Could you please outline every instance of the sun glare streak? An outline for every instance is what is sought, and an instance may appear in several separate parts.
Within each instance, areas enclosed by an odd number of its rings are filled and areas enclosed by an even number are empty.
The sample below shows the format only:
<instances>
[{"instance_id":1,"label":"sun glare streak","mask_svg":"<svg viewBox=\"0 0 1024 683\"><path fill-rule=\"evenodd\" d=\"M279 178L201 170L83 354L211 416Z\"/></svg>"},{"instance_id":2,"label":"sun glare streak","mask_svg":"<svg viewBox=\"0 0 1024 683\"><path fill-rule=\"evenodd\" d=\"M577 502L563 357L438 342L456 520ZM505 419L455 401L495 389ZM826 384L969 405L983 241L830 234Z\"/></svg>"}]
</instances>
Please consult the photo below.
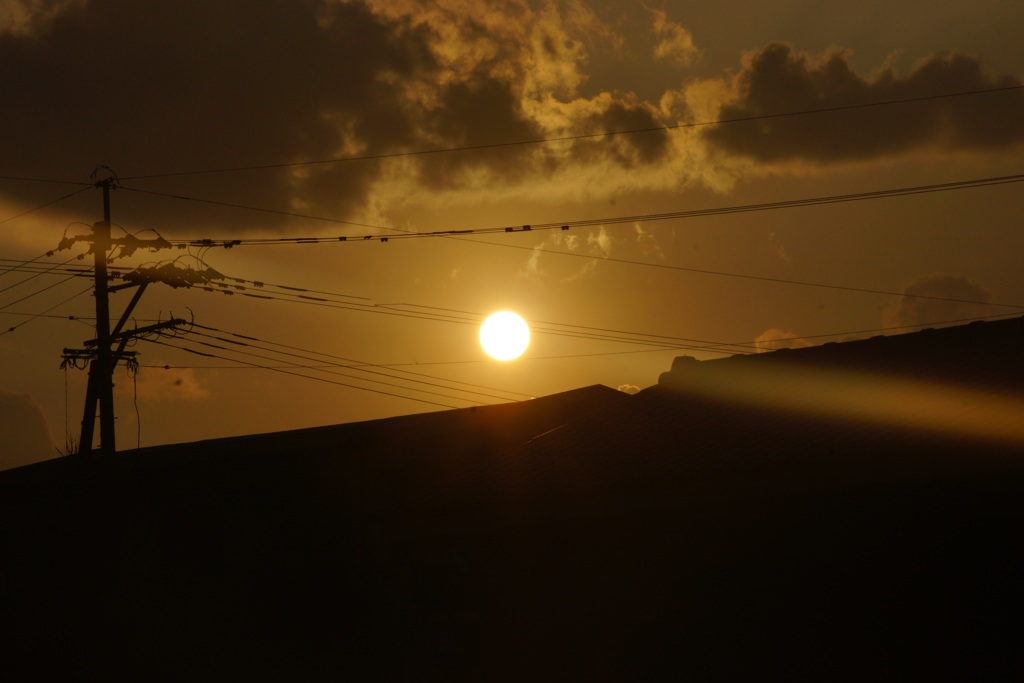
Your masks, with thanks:
<instances>
[{"instance_id":1,"label":"sun glare streak","mask_svg":"<svg viewBox=\"0 0 1024 683\"><path fill-rule=\"evenodd\" d=\"M833 418L888 425L955 437L970 437L1011 445L1024 445L1024 400L1014 395L967 385L888 375L809 367L754 368L748 367L718 368L710 372L695 372L680 384L674 379L675 386L723 400L749 405L770 405L777 409Z\"/></svg>"}]
</instances>

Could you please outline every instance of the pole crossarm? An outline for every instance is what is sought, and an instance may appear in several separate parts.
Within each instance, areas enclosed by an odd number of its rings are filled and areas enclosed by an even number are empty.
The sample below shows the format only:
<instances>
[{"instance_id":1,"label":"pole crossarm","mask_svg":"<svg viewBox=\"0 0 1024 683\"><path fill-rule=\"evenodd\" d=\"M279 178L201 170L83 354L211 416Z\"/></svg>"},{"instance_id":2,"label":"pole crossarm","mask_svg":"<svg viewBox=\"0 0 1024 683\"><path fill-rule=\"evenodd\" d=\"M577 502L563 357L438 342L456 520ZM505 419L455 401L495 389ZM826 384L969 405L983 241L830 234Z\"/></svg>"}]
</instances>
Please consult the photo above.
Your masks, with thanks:
<instances>
[{"instance_id":1,"label":"pole crossarm","mask_svg":"<svg viewBox=\"0 0 1024 683\"><path fill-rule=\"evenodd\" d=\"M113 333L108 338L111 343L123 339L128 339L141 336L171 328L179 328L189 324L189 321L179 318L173 318L173 319L163 322L136 328L128 331ZM100 343L100 339L91 339L82 343L87 347L95 347Z\"/></svg>"},{"instance_id":2,"label":"pole crossarm","mask_svg":"<svg viewBox=\"0 0 1024 683\"><path fill-rule=\"evenodd\" d=\"M62 359L61 368L72 366L78 368L78 362L89 362L97 357L96 349L73 349L65 348L62 352ZM117 361L122 358L129 359L135 358L139 353L135 351L122 351L111 354L118 356Z\"/></svg>"}]
</instances>

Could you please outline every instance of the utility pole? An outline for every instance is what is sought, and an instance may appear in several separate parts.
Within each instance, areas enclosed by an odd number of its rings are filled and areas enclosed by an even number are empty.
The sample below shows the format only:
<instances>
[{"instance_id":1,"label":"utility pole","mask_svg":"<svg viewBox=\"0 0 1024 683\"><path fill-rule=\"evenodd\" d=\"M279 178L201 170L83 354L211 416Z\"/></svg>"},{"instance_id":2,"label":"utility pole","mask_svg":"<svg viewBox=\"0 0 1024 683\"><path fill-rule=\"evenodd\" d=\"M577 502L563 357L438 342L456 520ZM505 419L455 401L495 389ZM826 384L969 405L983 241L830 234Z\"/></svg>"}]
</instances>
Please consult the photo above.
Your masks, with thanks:
<instances>
[{"instance_id":1,"label":"utility pole","mask_svg":"<svg viewBox=\"0 0 1024 683\"><path fill-rule=\"evenodd\" d=\"M111 357L107 259L110 246L110 191L115 181L114 176L96 183L103 191L103 221L93 224L94 288L96 315L96 354L90 365L79 449L82 454L91 450L95 424L97 402L100 410L100 437L99 452L111 454L116 451L113 403L113 371L117 361Z\"/></svg>"},{"instance_id":2,"label":"utility pole","mask_svg":"<svg viewBox=\"0 0 1024 683\"><path fill-rule=\"evenodd\" d=\"M141 240L131 235L116 239L111 239L110 192L116 188L117 178L108 168L111 176L95 183L103 191L103 220L94 224L91 236L78 236L70 240L63 240L60 249L75 241L91 242L94 259L94 290L96 314L96 338L84 342L85 349L64 349L62 367L84 361L90 363L78 453L92 452L98 406L100 426L100 440L96 452L109 455L116 452L115 422L113 392L113 374L119 362L124 358L133 363L137 353L124 350L130 341L141 336L178 328L186 324L186 320L173 318L167 321L125 331L125 326L150 281L158 281L159 277L152 274L144 274L134 278L123 277L130 281L111 287L107 264L113 246L120 246L122 255L142 247L157 250L171 246L161 238ZM111 328L109 294L132 287L138 288L113 330ZM111 347L118 343L116 350Z\"/></svg>"}]
</instances>

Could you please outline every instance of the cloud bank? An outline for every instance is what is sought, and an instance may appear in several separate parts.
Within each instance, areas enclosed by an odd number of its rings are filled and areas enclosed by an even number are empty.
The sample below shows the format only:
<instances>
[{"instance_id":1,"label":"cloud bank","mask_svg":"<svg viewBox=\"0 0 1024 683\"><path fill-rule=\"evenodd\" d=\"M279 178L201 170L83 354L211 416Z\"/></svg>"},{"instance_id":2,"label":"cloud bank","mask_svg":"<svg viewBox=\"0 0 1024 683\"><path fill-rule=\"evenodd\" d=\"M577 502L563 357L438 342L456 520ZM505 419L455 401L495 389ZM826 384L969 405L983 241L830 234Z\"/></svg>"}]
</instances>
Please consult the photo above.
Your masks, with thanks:
<instances>
[{"instance_id":1,"label":"cloud bank","mask_svg":"<svg viewBox=\"0 0 1024 683\"><path fill-rule=\"evenodd\" d=\"M1019 91L771 119L696 129L673 126L722 118L745 118L1020 84L1017 78L988 74L977 59L957 52L928 57L906 76L887 65L864 77L851 68L848 54L838 49L816 56L776 42L743 56L736 73L698 81L688 71L701 59L698 38L664 11L637 5L623 11L573 0L511 0L496 6L465 0L238 0L141 3L131 0L8 0L2 5L10 20L0 32L0 80L10 93L0 111L0 124L8 134L0 174L84 180L96 164L108 164L133 185L159 190L185 187L202 198L350 220L382 215L406 200L449 203L456 193L477 200L587 200L639 190L676 192L692 184L724 190L753 166L798 161L819 164L879 158L921 149L995 150L1024 140L1024 94ZM647 64L669 65L670 79L655 85L661 96L642 98L634 82L648 74L631 74L631 81L594 86L589 69L594 55L643 54ZM165 211L146 210L146 227L215 225L220 230L252 230L251 216L237 212L217 214L169 201ZM157 179L137 176L354 157L374 159ZM26 184L0 187L0 200L24 206L52 198L53 187ZM257 223L263 230L280 229L288 219L263 213ZM551 144L512 144L561 137L574 138ZM476 148L465 152L418 154L453 147ZM608 136L601 133L638 129L645 133ZM626 10L643 20L618 21Z\"/></svg>"},{"instance_id":2,"label":"cloud bank","mask_svg":"<svg viewBox=\"0 0 1024 683\"><path fill-rule=\"evenodd\" d=\"M907 75L899 75L890 64L865 77L853 72L847 52L836 49L816 57L784 43L774 43L744 56L741 70L726 84L732 93L719 110L720 119L760 119L717 126L706 135L709 143L725 151L765 162L800 160L822 164L883 157L926 148L953 150L991 150L1024 142L1024 91L1019 90L964 97L933 98L938 95L1020 86L1018 77L989 75L978 59L955 51L925 58ZM774 117L780 113L837 109L826 114ZM868 103L915 100L894 106L864 107Z\"/></svg>"}]
</instances>

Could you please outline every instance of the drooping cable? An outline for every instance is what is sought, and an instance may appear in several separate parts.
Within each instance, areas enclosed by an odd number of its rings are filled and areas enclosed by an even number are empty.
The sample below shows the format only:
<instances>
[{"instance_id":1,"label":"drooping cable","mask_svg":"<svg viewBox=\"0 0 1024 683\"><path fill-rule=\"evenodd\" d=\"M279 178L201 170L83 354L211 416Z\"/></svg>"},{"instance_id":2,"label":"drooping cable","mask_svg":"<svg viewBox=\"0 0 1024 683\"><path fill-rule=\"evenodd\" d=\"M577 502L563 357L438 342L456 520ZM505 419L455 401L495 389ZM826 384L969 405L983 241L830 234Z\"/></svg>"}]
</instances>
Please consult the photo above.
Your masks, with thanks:
<instances>
[{"instance_id":1,"label":"drooping cable","mask_svg":"<svg viewBox=\"0 0 1024 683\"><path fill-rule=\"evenodd\" d=\"M335 223L350 224L373 229L392 231L387 234L371 234L355 236L219 239L204 238L170 240L172 245L181 248L192 246L264 246L290 244L346 243L376 241L381 242L418 238L448 238L490 234L531 233L537 231L566 230L573 228L682 219L853 202L1001 185L1024 181L1024 173L1012 175L894 188L863 192L811 197L743 205L730 205L698 209L529 224L428 231L416 231L354 223L333 218L288 212L235 204L235 208ZM213 200L163 193L144 189L121 186L123 190L196 202L220 204Z\"/></svg>"},{"instance_id":2,"label":"drooping cable","mask_svg":"<svg viewBox=\"0 0 1024 683\"><path fill-rule=\"evenodd\" d=\"M459 408L457 406L372 388L359 386L333 380L327 378L307 375L282 368L267 366L239 359L228 358L211 353L200 351L153 339L145 339L146 342L181 350L196 355L213 358L229 362L280 373L301 378L368 392L451 409Z\"/></svg>"},{"instance_id":3,"label":"drooping cable","mask_svg":"<svg viewBox=\"0 0 1024 683\"><path fill-rule=\"evenodd\" d=\"M481 405L487 402L477 400L458 397L443 393L425 389L410 387L385 381L356 376L343 372L331 369L314 367L294 362L289 363L297 369L314 369L323 373L375 384L451 399L461 400ZM282 362L278 359L253 352L229 348L208 342L194 340L187 340L191 343L225 352L229 352L272 362ZM198 336L211 336L200 333L191 332ZM493 396L500 400L507 400L500 397ZM480 393L478 392L462 392L466 393Z\"/></svg>"},{"instance_id":4,"label":"drooping cable","mask_svg":"<svg viewBox=\"0 0 1024 683\"><path fill-rule=\"evenodd\" d=\"M898 105L920 102L1020 90L1024 89L1024 85L1011 85L984 89L927 95L881 101L848 104L795 111L769 113L707 121L689 122L659 126L558 136L450 147L361 155L314 160L242 166L234 166L128 176L124 176L121 180L135 180L263 170L270 170L363 161L419 156L576 141L580 140L668 131L765 120Z\"/></svg>"},{"instance_id":5,"label":"drooping cable","mask_svg":"<svg viewBox=\"0 0 1024 683\"><path fill-rule=\"evenodd\" d=\"M48 207L75 196L89 189L92 186L88 185L75 191L26 210L4 219L0 220L0 225L16 219Z\"/></svg>"},{"instance_id":6,"label":"drooping cable","mask_svg":"<svg viewBox=\"0 0 1024 683\"><path fill-rule=\"evenodd\" d=\"M400 378L386 373L382 373L366 368L386 368L387 366L365 362L332 354L261 339L250 335L245 335L199 324L193 322L193 327L253 342L258 342L267 346L253 346L256 348L293 357L312 362L317 362L313 355L342 362L320 366L360 371L406 381L451 389L466 393L472 393L501 400L515 400L510 398L489 393L478 392L441 385L438 381L461 385L488 391L514 395L523 398L531 398L531 395L487 386L442 378L432 375L401 370L405 374L425 378L434 382L415 379ZM281 352L267 347L275 346L300 353ZM216 336L212 338L230 341ZM245 342L229 342L233 343L247 343Z\"/></svg>"},{"instance_id":7,"label":"drooping cable","mask_svg":"<svg viewBox=\"0 0 1024 683\"><path fill-rule=\"evenodd\" d=\"M38 313L30 314L30 317L20 323L0 332L0 336L13 332L19 328L41 317L52 317L44 315L62 305L67 303L76 298L92 291L91 286L76 293L69 297ZM61 316L63 319L65 316Z\"/></svg>"}]
</instances>

